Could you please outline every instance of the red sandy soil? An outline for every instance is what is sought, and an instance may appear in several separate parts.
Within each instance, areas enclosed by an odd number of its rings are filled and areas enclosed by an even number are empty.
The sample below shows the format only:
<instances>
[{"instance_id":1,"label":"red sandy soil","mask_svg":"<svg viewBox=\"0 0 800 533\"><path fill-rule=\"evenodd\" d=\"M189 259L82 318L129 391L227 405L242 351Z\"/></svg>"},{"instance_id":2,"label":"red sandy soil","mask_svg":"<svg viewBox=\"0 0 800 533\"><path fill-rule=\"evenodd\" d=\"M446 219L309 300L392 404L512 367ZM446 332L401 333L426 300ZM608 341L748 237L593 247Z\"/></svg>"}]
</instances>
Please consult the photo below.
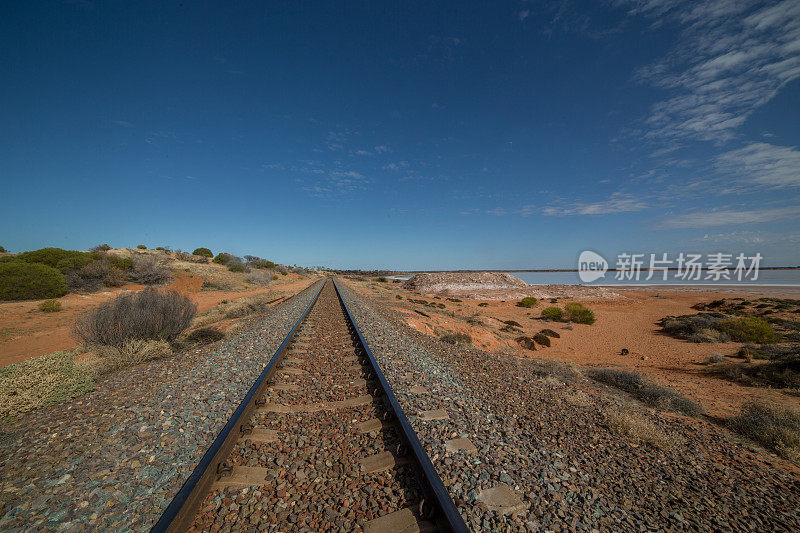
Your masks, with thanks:
<instances>
[{"instance_id":1,"label":"red sandy soil","mask_svg":"<svg viewBox=\"0 0 800 533\"><path fill-rule=\"evenodd\" d=\"M76 316L87 310L113 298L126 291L139 291L145 287L138 285L128 285L123 287L87 294L70 294L58 299L61 303L62 311L54 313L43 313L37 309L42 300L14 302L0 302L0 367L34 357L60 350L74 348L77 344L70 334ZM167 287L187 295L198 304L198 312L206 311L224 300L230 301L271 291L285 294L295 294L306 287L314 281L291 273L269 286L254 288L242 291L201 291L203 277L176 270L174 281Z\"/></svg>"},{"instance_id":2,"label":"red sandy soil","mask_svg":"<svg viewBox=\"0 0 800 533\"><path fill-rule=\"evenodd\" d=\"M572 330L564 329L564 324L531 319L540 316L542 308L552 305L562 306L571 299L560 299L555 304L542 300L532 309L516 307L517 300L497 301L484 301L488 306L478 307L479 301L453 302L403 290L397 284L351 283L354 287L373 296L387 298L390 306L399 312L409 326L424 333L437 336L449 332L462 332L471 335L474 346L491 351L501 351L514 356L559 360L574 363L581 367L618 368L638 372L656 381L670 386L701 404L713 416L728 416L737 411L741 404L750 399L769 399L788 406L800 407L800 398L772 389L745 386L708 374L708 367L700 363L710 354L733 355L741 348L742 343L694 343L662 335L656 322L665 316L697 313L691 305L721 298L742 297L753 299L761 296L799 298L796 290L765 289L761 295L752 288L742 291L685 290L672 288L662 289L628 289L617 291L623 298L578 300L595 312L597 320L593 325L574 324ZM550 348L541 347L535 351L524 350L513 340L520 335L531 336L544 328L549 328L559 333L562 338L554 339ZM504 320L514 320L523 325L523 333L506 333L498 331ZM444 310L407 302L408 297L447 305ZM469 325L465 319L474 315L484 326ZM619 355L623 348L630 350L628 355ZM418 314L415 309L428 314L430 318ZM398 294L404 299L395 299Z\"/></svg>"}]
</instances>

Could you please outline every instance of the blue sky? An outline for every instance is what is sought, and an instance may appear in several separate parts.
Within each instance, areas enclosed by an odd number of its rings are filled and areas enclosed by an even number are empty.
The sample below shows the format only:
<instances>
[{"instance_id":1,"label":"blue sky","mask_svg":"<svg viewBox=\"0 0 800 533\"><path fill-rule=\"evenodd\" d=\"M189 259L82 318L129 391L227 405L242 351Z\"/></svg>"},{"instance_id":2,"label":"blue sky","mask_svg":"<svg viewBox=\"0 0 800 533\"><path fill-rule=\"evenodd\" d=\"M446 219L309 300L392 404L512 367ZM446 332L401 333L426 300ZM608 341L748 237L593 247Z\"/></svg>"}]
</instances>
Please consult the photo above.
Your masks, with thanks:
<instances>
[{"instance_id":1,"label":"blue sky","mask_svg":"<svg viewBox=\"0 0 800 533\"><path fill-rule=\"evenodd\" d=\"M761 252L769 266L800 263L800 2L620 0L608 2L326 2L280 3L12 2L0 6L0 177L4 192L0 217L0 243L12 252L53 245L81 250L104 241L116 246L163 245L189 250L199 246L304 265L363 268L571 268L584 248L612 257L620 252Z\"/></svg>"}]
</instances>

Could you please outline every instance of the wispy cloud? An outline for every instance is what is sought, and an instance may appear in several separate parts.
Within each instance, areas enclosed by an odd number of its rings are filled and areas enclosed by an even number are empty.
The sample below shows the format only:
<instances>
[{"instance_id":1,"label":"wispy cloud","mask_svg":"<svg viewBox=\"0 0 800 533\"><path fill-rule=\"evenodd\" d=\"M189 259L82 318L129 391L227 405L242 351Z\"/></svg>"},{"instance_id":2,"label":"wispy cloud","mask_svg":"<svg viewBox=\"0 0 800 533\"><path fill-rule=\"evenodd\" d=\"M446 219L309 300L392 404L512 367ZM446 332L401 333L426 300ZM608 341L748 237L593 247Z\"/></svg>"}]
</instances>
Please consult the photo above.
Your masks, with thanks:
<instances>
[{"instance_id":1,"label":"wispy cloud","mask_svg":"<svg viewBox=\"0 0 800 533\"><path fill-rule=\"evenodd\" d=\"M391 152L391 150L389 146L385 145L379 145L374 147L374 151L378 154Z\"/></svg>"},{"instance_id":2,"label":"wispy cloud","mask_svg":"<svg viewBox=\"0 0 800 533\"><path fill-rule=\"evenodd\" d=\"M684 229L725 226L747 225L800 218L800 206L785 207L753 210L732 210L700 211L675 215L661 223L656 229Z\"/></svg>"},{"instance_id":3,"label":"wispy cloud","mask_svg":"<svg viewBox=\"0 0 800 533\"><path fill-rule=\"evenodd\" d=\"M715 166L721 173L768 187L800 187L800 151L793 148L773 145L759 142L750 144L741 148L724 153L716 158Z\"/></svg>"},{"instance_id":4,"label":"wispy cloud","mask_svg":"<svg viewBox=\"0 0 800 533\"><path fill-rule=\"evenodd\" d=\"M726 233L706 234L699 238L693 239L693 242L720 244L725 243L754 244L783 243L795 243L800 242L800 232L788 232L784 233L780 232L750 231L735 231Z\"/></svg>"},{"instance_id":5,"label":"wispy cloud","mask_svg":"<svg viewBox=\"0 0 800 533\"><path fill-rule=\"evenodd\" d=\"M112 120L112 123L118 126L128 128L132 127L133 125L132 123L124 120Z\"/></svg>"},{"instance_id":6,"label":"wispy cloud","mask_svg":"<svg viewBox=\"0 0 800 533\"><path fill-rule=\"evenodd\" d=\"M649 138L667 140L699 139L723 143L733 138L736 130L753 111L774 97L784 85L800 76L800 3L796 0L782 0L767 6L754 0L735 1L731 0L618 0L618 4L628 6L631 13L654 18L654 27L671 20L684 25L675 49L662 60L643 69L638 74L638 79L673 92L669 98L655 105L647 122Z\"/></svg>"},{"instance_id":7,"label":"wispy cloud","mask_svg":"<svg viewBox=\"0 0 800 533\"><path fill-rule=\"evenodd\" d=\"M520 21L525 21L530 15L530 10L528 9L523 9L518 12L518 17Z\"/></svg>"},{"instance_id":8,"label":"wispy cloud","mask_svg":"<svg viewBox=\"0 0 800 533\"><path fill-rule=\"evenodd\" d=\"M569 205L555 205L547 206L542 209L542 214L550 216L593 215L615 214L619 213L640 211L648 208L649 204L642 199L633 195L621 193L613 193L609 199L602 201L588 203L576 202Z\"/></svg>"}]
</instances>

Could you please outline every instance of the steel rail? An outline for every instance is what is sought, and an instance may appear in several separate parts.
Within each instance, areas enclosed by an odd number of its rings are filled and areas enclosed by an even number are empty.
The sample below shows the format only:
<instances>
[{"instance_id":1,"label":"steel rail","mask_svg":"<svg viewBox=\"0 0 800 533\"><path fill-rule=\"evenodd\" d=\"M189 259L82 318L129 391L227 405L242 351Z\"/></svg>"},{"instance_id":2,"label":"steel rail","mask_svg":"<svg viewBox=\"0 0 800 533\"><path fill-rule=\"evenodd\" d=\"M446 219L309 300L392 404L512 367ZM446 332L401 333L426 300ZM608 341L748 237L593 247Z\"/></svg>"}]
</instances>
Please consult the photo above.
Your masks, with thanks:
<instances>
[{"instance_id":1,"label":"steel rail","mask_svg":"<svg viewBox=\"0 0 800 533\"><path fill-rule=\"evenodd\" d=\"M283 357L297 330L307 316L326 283L324 280L312 300L292 328L233 414L179 491L175 496L151 530L152 533L183 531L188 529L206 493L215 479L219 465L226 460L239 436L238 429L242 423L248 421L254 410L256 397L264 391L278 364Z\"/></svg>"},{"instance_id":2,"label":"steel rail","mask_svg":"<svg viewBox=\"0 0 800 533\"><path fill-rule=\"evenodd\" d=\"M356 323L339 289L338 284L334 278L334 285L338 297L345 311L346 316L371 364L372 369L385 395L390 408L400 427L401 436L410 448L415 461L423 475L427 485L425 489L437 504L438 509L441 513L437 521L441 530L443 526L456 533L466 533L470 531L467 527L426 453L403 411L380 367Z\"/></svg>"}]
</instances>

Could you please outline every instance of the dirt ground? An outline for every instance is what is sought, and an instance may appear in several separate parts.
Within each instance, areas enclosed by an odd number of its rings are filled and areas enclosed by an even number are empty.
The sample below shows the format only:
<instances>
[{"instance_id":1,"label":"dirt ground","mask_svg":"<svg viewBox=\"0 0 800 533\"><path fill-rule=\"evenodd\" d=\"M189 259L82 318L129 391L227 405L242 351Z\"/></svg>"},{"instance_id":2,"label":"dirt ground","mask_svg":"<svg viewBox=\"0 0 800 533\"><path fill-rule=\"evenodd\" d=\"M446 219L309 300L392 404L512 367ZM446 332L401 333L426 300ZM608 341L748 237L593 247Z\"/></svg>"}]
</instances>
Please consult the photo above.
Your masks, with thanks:
<instances>
[{"instance_id":1,"label":"dirt ground","mask_svg":"<svg viewBox=\"0 0 800 533\"><path fill-rule=\"evenodd\" d=\"M516 306L517 300L477 300L454 302L440 296L421 294L402 289L398 283L350 282L357 290L382 299L402 316L409 326L423 333L438 336L450 332L468 333L476 347L519 357L533 357L570 362L582 367L618 368L638 372L675 389L702 405L711 416L725 417L737 412L742 403L751 399L770 399L787 406L800 407L800 398L772 389L745 386L711 375L702 361L710 354L733 355L742 347L741 343L694 343L662 335L656 322L665 316L697 313L691 305L721 298L744 297L751 299L763 296L793 298L800 297L796 289L754 288L732 291L667 288L614 290L623 297L603 299L582 298L578 300L594 311L597 319L594 325L573 324L567 330L564 323L537 320L545 306L562 306L573 299L561 298L554 304L546 300L529 309ZM551 348L539 347L536 351L524 350L514 339L521 335L531 336L544 328L550 328L562 336L552 339ZM513 320L521 324L523 332L500 332L505 320ZM446 305L444 309L408 302L408 298ZM480 325L467 323L468 318L479 321ZM628 350L628 355L621 355L623 347Z\"/></svg>"},{"instance_id":2,"label":"dirt ground","mask_svg":"<svg viewBox=\"0 0 800 533\"><path fill-rule=\"evenodd\" d=\"M53 313L44 313L37 309L42 300L11 302L0 302L0 367L56 351L73 348L77 344L70 334L76 316L87 310L128 291L138 291L144 289L143 285L128 285L123 287L86 294L68 294L58 299L62 306L62 311ZM291 272L266 286L253 286L246 283L244 274L232 273L222 266L211 263L201 265L174 261L170 266L176 268L174 281L167 287L188 295L198 306L198 313L206 311L224 300L232 301L241 298L274 291L278 296L295 294L315 281ZM214 279L234 288L231 290L202 290L203 279ZM203 272L203 276L196 274L195 270ZM181 268L190 268L191 272L186 272Z\"/></svg>"}]
</instances>

